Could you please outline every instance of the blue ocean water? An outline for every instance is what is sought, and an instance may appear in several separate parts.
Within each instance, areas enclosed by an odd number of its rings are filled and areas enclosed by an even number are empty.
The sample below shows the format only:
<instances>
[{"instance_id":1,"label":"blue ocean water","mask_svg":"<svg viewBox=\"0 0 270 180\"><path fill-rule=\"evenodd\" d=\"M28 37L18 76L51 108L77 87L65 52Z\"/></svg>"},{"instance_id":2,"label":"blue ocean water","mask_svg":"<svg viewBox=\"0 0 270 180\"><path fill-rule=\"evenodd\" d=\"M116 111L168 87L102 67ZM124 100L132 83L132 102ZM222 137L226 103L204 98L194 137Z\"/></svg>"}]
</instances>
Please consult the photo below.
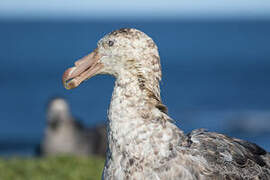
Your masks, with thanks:
<instances>
[{"instance_id":1,"label":"blue ocean water","mask_svg":"<svg viewBox=\"0 0 270 180\"><path fill-rule=\"evenodd\" d=\"M65 90L61 83L62 74L66 68L71 66L75 60L87 54L96 47L96 43L102 36L111 31L123 27L134 27L142 30L152 37L159 47L163 70L163 78L161 86L163 101L168 106L170 115L174 118L177 124L186 132L198 128L203 128L252 141L270 151L270 116L266 116L266 120L255 119L251 129L246 120L233 115L243 112L258 111L266 115L270 109L270 35L270 21L153 21L138 22L102 21L7 21L1 20L0 25L0 123L0 155L32 155L35 147L42 138L45 125L45 112L46 102L53 96L61 96L66 98L70 104L74 115L78 117L88 126L106 122L106 114L113 88L114 78L107 76L98 76L89 80L76 89L69 91Z\"/></svg>"}]
</instances>

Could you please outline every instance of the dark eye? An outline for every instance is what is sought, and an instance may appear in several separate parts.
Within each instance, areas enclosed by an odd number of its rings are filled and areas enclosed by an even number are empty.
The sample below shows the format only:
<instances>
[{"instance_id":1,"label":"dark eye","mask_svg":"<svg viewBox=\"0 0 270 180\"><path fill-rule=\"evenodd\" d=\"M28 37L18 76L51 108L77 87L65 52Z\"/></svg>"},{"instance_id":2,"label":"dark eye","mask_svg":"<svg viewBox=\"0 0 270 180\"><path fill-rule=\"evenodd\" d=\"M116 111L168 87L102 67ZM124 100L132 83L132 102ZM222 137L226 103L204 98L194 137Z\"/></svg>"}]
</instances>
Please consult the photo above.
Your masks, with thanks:
<instances>
[{"instance_id":1,"label":"dark eye","mask_svg":"<svg viewBox=\"0 0 270 180\"><path fill-rule=\"evenodd\" d=\"M109 41L108 44L109 46L113 46L114 44L114 42L113 41Z\"/></svg>"}]
</instances>

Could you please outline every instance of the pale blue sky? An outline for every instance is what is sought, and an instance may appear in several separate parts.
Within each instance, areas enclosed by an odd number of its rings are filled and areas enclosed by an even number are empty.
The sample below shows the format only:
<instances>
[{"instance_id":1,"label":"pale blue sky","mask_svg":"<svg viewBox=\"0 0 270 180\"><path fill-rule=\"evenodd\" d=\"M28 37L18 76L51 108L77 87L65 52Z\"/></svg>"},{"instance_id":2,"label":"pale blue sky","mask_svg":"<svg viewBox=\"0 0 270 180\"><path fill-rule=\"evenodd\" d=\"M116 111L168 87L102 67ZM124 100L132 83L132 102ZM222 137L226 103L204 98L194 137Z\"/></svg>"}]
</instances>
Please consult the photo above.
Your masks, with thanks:
<instances>
[{"instance_id":1,"label":"pale blue sky","mask_svg":"<svg viewBox=\"0 0 270 180\"><path fill-rule=\"evenodd\" d=\"M145 19L160 18L177 18L181 19L190 18L213 18L211 19L220 18L249 18L270 19L270 0L169 0L138 0L134 1L124 0L100 0L96 1L88 0L0 0L0 18L64 18L68 19L73 18L86 18L90 19L109 18L141 18Z\"/></svg>"}]
</instances>

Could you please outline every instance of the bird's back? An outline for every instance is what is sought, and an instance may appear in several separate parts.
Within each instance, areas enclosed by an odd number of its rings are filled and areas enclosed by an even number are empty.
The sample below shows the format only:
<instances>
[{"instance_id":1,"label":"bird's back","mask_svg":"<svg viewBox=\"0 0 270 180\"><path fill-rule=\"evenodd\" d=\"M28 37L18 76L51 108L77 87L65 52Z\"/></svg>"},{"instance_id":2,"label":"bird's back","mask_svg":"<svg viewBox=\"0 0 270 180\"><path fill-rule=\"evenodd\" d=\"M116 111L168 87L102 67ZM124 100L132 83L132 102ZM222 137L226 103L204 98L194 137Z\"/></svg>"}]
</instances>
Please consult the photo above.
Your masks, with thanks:
<instances>
[{"instance_id":1,"label":"bird's back","mask_svg":"<svg viewBox=\"0 0 270 180\"><path fill-rule=\"evenodd\" d=\"M270 154L260 147L253 143L238 139L229 137L222 134L211 132L206 131L202 129L198 129L193 131L187 135L185 140L180 146L180 153L184 154L188 154L189 156L198 157L201 161L198 169L194 170L199 174L204 174L215 179L263 179L267 180L270 179Z\"/></svg>"}]
</instances>

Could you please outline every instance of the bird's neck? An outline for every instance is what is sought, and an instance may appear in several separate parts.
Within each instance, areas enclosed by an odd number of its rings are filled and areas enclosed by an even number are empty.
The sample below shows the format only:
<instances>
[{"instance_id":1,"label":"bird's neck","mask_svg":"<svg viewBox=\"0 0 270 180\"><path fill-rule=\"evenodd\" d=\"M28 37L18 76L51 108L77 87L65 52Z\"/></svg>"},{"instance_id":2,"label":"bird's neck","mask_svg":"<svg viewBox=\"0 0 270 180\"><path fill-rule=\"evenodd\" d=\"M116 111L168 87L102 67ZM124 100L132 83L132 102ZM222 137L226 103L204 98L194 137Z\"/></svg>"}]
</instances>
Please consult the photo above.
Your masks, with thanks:
<instances>
[{"instance_id":1,"label":"bird's neck","mask_svg":"<svg viewBox=\"0 0 270 180\"><path fill-rule=\"evenodd\" d=\"M168 144L168 140L174 135L172 131L176 126L170 122L170 118L166 113L166 107L161 103L159 85L158 79L150 79L138 74L139 75L132 75L128 73L123 73L121 76L117 77L108 114L109 124L108 133L109 149L113 157L116 153L125 152L133 154L144 152L144 154L153 153L153 144L157 144L158 140L151 145L149 149L149 141L152 137L154 141L159 135L159 143L163 142L162 138L165 137L164 143ZM143 154L137 156L141 156Z\"/></svg>"},{"instance_id":2,"label":"bird's neck","mask_svg":"<svg viewBox=\"0 0 270 180\"><path fill-rule=\"evenodd\" d=\"M117 134L121 133L123 134L128 133L127 130L133 130L136 125L161 118L169 118L166 114L166 108L161 102L159 84L158 80L149 79L149 77L146 78L142 75L134 75L128 72L124 72L117 77L112 97L108 117L111 125L111 129L117 131ZM114 127L120 125L122 127Z\"/></svg>"}]
</instances>

